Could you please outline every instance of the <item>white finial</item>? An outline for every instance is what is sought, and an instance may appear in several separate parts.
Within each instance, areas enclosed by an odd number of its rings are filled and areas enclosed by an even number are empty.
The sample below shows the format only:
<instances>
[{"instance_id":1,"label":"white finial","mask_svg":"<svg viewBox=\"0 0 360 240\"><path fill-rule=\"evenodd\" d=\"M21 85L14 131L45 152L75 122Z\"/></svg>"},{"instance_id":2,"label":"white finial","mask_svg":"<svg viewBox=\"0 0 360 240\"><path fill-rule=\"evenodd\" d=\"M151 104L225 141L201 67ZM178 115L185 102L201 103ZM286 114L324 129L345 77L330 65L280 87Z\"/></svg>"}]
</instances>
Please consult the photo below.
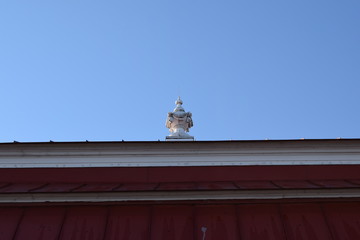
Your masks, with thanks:
<instances>
[{"instance_id":1,"label":"white finial","mask_svg":"<svg viewBox=\"0 0 360 240\"><path fill-rule=\"evenodd\" d=\"M179 95L178 98L175 102L176 105L182 105L183 103L183 102L180 97Z\"/></svg>"},{"instance_id":2,"label":"white finial","mask_svg":"<svg viewBox=\"0 0 360 240\"><path fill-rule=\"evenodd\" d=\"M188 130L193 126L192 117L191 119L192 115L190 112L185 112L184 108L182 106L183 103L179 96L175 103L177 105L173 111L174 112L169 112L168 115L166 122L166 127L170 129L168 130L172 133L170 135L166 137L167 142L168 141L193 141L194 137L186 133L190 131Z\"/></svg>"},{"instance_id":3,"label":"white finial","mask_svg":"<svg viewBox=\"0 0 360 240\"><path fill-rule=\"evenodd\" d=\"M175 112L185 112L184 108L182 106L183 102L180 98L180 95L177 100L175 102L176 106L174 110L172 111Z\"/></svg>"}]
</instances>

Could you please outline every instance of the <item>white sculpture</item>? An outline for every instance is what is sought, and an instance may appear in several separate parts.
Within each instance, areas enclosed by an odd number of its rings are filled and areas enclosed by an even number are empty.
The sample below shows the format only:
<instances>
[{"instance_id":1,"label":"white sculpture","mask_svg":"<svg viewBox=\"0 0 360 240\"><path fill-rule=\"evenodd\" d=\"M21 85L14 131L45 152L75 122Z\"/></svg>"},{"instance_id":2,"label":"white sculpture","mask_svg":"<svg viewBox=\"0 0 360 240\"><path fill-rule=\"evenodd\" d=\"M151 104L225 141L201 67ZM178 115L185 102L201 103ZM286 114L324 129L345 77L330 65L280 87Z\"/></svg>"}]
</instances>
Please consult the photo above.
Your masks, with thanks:
<instances>
[{"instance_id":1,"label":"white sculpture","mask_svg":"<svg viewBox=\"0 0 360 240\"><path fill-rule=\"evenodd\" d=\"M166 127L168 128L171 133L170 135L165 138L169 141L174 140L194 140L194 137L186 133L190 131L188 130L193 126L192 115L190 112L185 112L184 108L182 106L183 103L179 96L175 103L177 105L173 111L174 112L169 112L168 115L166 122Z\"/></svg>"}]
</instances>

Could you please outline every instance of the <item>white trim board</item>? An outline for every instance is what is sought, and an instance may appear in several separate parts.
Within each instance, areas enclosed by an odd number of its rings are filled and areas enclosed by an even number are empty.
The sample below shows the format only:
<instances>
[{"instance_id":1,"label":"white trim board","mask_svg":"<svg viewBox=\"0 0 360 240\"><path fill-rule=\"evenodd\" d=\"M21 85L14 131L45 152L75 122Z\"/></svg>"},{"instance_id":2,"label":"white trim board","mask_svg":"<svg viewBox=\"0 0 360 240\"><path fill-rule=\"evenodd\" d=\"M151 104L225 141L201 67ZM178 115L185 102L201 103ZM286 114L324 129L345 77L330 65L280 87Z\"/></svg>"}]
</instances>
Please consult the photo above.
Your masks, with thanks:
<instances>
[{"instance_id":1,"label":"white trim board","mask_svg":"<svg viewBox=\"0 0 360 240\"><path fill-rule=\"evenodd\" d=\"M249 190L241 191L237 190L227 191L175 191L137 192L122 192L100 193L33 193L11 194L0 194L0 203L66 203L89 202L118 202L141 201L183 201L206 200L235 200L278 199L311 199L334 198L360 198L360 189L320 189L315 190L311 189L312 190Z\"/></svg>"},{"instance_id":2,"label":"white trim board","mask_svg":"<svg viewBox=\"0 0 360 240\"><path fill-rule=\"evenodd\" d=\"M56 155L43 155L33 156L29 155L19 156L0 156L0 168L59 168L82 167L145 167L168 166L245 166L268 165L327 165L350 164L360 164L360 153L304 153L261 153L236 154L222 153L213 153L175 154L171 155L167 154L141 154L127 155L123 154L107 155L66 155L62 156Z\"/></svg>"},{"instance_id":3,"label":"white trim board","mask_svg":"<svg viewBox=\"0 0 360 240\"><path fill-rule=\"evenodd\" d=\"M121 144L107 143L95 144L79 144L75 143L57 144L12 144L0 146L0 168L56 168L79 167L145 167L168 166L235 166L270 165L327 165L350 164L360 164L360 141L343 141L331 143L311 141L304 144L300 141L270 142L196 142L163 144L159 144L152 142Z\"/></svg>"}]
</instances>

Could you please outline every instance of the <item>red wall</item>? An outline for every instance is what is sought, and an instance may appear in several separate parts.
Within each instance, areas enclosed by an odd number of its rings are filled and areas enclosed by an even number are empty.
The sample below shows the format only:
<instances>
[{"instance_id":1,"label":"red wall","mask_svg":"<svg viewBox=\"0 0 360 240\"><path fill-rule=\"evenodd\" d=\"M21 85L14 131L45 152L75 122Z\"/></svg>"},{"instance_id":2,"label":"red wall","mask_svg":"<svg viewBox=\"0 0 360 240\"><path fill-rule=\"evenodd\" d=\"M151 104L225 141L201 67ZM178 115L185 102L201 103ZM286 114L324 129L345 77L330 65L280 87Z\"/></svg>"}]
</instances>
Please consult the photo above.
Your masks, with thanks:
<instances>
[{"instance_id":1,"label":"red wall","mask_svg":"<svg viewBox=\"0 0 360 240\"><path fill-rule=\"evenodd\" d=\"M359 179L360 174L360 165L324 165L320 166L308 165L302 165L300 166L254 166L194 167L147 167L125 168L53 168L5 169L0 169L0 182L22 183L27 182L52 182L89 183L94 182L98 183L115 182L193 182L220 181L234 181L289 180L330 180Z\"/></svg>"},{"instance_id":2,"label":"red wall","mask_svg":"<svg viewBox=\"0 0 360 240\"><path fill-rule=\"evenodd\" d=\"M360 239L360 204L348 202L314 203L287 203L243 204L236 203L211 205L201 204L171 204L117 205L106 206L102 205L86 206L56 206L0 207L0 240L12 239L43 240L59 239L74 240L96 239L145 240L235 240L237 239L248 240L296 240L334 239L351 240Z\"/></svg>"}]
</instances>

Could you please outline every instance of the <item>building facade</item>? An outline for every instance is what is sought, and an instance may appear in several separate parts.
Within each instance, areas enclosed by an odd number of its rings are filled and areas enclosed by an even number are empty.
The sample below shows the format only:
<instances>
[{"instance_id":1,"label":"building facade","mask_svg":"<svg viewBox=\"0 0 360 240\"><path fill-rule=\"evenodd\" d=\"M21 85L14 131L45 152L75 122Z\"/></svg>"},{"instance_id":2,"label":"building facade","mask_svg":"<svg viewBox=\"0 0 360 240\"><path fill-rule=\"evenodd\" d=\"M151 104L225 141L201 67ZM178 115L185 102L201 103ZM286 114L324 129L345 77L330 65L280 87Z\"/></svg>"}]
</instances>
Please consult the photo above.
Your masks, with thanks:
<instances>
[{"instance_id":1,"label":"building facade","mask_svg":"<svg viewBox=\"0 0 360 240\"><path fill-rule=\"evenodd\" d=\"M360 239L360 139L336 139L326 140L230 141L134 142L0 143L0 239L147 239L201 240L270 239Z\"/></svg>"}]
</instances>

